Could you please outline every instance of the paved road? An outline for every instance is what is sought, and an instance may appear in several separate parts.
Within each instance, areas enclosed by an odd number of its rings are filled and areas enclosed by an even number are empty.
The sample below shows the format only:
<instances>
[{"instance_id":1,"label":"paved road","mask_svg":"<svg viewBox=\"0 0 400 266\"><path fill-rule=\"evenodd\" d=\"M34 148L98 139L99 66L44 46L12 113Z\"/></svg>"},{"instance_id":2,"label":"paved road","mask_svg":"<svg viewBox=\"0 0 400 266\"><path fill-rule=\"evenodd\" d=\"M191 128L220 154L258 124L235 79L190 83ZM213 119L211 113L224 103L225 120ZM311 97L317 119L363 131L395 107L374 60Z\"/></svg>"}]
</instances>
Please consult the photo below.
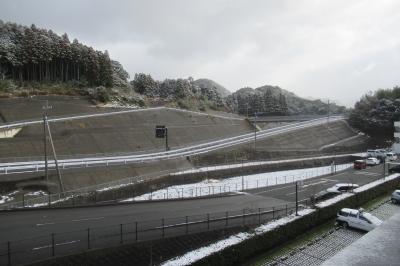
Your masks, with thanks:
<instances>
[{"instance_id":1,"label":"paved road","mask_svg":"<svg viewBox=\"0 0 400 266\"><path fill-rule=\"evenodd\" d=\"M144 240L160 238L163 234L167 236L185 234L186 227L173 228L161 230L162 226L173 224L185 224L186 215L190 217L188 221L193 223L188 231L192 232L208 230L206 223L197 224L196 221L207 221L206 213L210 213L210 219L225 217L227 209L229 217L237 214L237 218L229 219L229 226L257 223L257 216L241 218L243 208L247 212L257 212L259 207L263 211L270 210L278 205L282 207L282 211L274 213L264 213L260 218L265 221L277 215L285 215L284 205L294 206L295 196L294 184L286 184L265 188L253 189L244 194L226 197L205 199L142 203L100 207L92 207L4 212L0 212L0 240L5 241L11 241L13 248L18 247L23 255L19 259L35 259L48 256L52 249L50 233L55 233L55 246L58 254L82 251L88 245L86 229L90 227L90 244L99 247L120 243L120 230L124 232L124 241L137 239ZM352 170L327 176L313 178L305 181L299 189L299 200L309 199L311 195L332 186L336 183L351 182L362 185L382 177L382 165L361 171ZM222 228L227 225L224 219L212 223L210 228ZM136 221L139 225L140 236L135 231ZM146 230L155 227L160 230ZM124 224L122 230L119 224ZM2 244L0 243L0 255Z\"/></svg>"}]
</instances>

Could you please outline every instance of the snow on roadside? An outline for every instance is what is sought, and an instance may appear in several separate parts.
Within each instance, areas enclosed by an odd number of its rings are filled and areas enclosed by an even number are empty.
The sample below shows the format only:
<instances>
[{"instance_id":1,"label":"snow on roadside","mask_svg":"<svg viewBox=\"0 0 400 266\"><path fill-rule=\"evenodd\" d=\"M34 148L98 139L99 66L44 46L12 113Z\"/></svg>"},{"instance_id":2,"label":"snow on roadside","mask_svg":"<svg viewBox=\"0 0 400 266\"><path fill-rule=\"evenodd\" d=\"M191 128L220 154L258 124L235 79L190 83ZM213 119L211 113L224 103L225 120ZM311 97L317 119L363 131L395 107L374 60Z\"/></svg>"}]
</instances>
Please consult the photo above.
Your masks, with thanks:
<instances>
[{"instance_id":1,"label":"snow on roadside","mask_svg":"<svg viewBox=\"0 0 400 266\"><path fill-rule=\"evenodd\" d=\"M280 226L284 225L311 213L315 211L311 209L305 209L298 212L299 216L291 215L262 225L256 228L253 233L243 232L238 233L227 238L216 242L207 246L191 251L183 255L169 260L161 264L163 266L178 266L189 265L195 262L212 254L223 250L231 246L235 245L253 237L271 231Z\"/></svg>"},{"instance_id":2,"label":"snow on roadside","mask_svg":"<svg viewBox=\"0 0 400 266\"><path fill-rule=\"evenodd\" d=\"M0 204L4 204L5 203L13 200L14 198L13 196L19 192L17 189L16 191L14 191L5 195L0 195Z\"/></svg>"},{"instance_id":3,"label":"snow on roadside","mask_svg":"<svg viewBox=\"0 0 400 266\"><path fill-rule=\"evenodd\" d=\"M357 193L365 191L386 182L397 178L400 177L400 174L392 174L392 175L385 177L385 179L382 178L372 182L359 187L353 190L354 193L344 193L337 196L333 198L323 201L319 203L315 204L315 206L321 208L329 206L334 204Z\"/></svg>"},{"instance_id":4,"label":"snow on roadside","mask_svg":"<svg viewBox=\"0 0 400 266\"><path fill-rule=\"evenodd\" d=\"M144 194L136 197L123 200L122 202L152 200L158 200L180 198L189 198L213 195L217 194L237 192L248 189L252 189L262 187L266 187L281 184L291 183L300 180L304 180L323 175L330 174L332 170L331 166L320 167L272 172L235 177L219 180L205 180L201 182L189 184L172 186L167 188ZM338 171L350 168L353 164L345 164L341 165L336 165L336 170Z\"/></svg>"},{"instance_id":5,"label":"snow on roadside","mask_svg":"<svg viewBox=\"0 0 400 266\"><path fill-rule=\"evenodd\" d=\"M276 164L280 163L297 162L307 160L324 159L328 158L332 158L332 156L320 156L316 157L301 158L293 159L280 160L270 161L265 161L247 162L225 165L220 165L203 167L195 169L191 169L177 172L175 173L170 174L172 175L180 175L190 173L194 173L207 172L228 169L239 168L251 166L264 165ZM343 155L337 155L334 157L344 157L349 156L354 154L345 154Z\"/></svg>"},{"instance_id":6,"label":"snow on roadside","mask_svg":"<svg viewBox=\"0 0 400 266\"><path fill-rule=\"evenodd\" d=\"M395 179L399 177L400 177L400 174L396 174L398 173L387 176L383 179L379 179L370 183L367 184L358 188L354 189L354 192L361 192L369 189L373 187L375 187L381 184L386 182L387 181Z\"/></svg>"},{"instance_id":7,"label":"snow on roadside","mask_svg":"<svg viewBox=\"0 0 400 266\"><path fill-rule=\"evenodd\" d=\"M206 257L214 253L216 253L253 237L267 232L273 230L278 227L284 225L310 213L315 212L315 209L305 209L298 212L299 216L295 216L294 214L262 225L256 228L253 233L242 232L225 239L201 248L189 252L181 256L173 258L161 264L163 266L180 266L189 265ZM377 180L360 187L354 190L355 194L377 186L383 183L400 177L400 174L394 174L381 179ZM343 199L350 197L353 193L344 193L333 198L319 203L315 205L320 208L332 205Z\"/></svg>"}]
</instances>

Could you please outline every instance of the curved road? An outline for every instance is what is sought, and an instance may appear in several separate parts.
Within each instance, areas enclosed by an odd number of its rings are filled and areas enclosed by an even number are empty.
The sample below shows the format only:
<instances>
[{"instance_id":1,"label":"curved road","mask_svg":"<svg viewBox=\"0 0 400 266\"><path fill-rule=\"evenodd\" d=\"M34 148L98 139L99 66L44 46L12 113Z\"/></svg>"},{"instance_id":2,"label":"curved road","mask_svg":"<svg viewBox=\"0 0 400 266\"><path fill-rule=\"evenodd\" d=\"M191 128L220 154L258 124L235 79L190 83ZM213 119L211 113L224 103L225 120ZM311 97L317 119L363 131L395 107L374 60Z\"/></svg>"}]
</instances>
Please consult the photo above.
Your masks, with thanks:
<instances>
[{"instance_id":1,"label":"curved road","mask_svg":"<svg viewBox=\"0 0 400 266\"><path fill-rule=\"evenodd\" d=\"M272 136L297 130L311 127L345 119L341 116L328 117L311 120L259 131L258 132L250 133L201 144L186 147L168 151L152 153L120 156L94 157L75 159L64 159L58 161L59 167L63 169L72 168L81 168L94 166L99 167L103 166L116 165L131 163L139 163L147 161L162 160L171 159L201 154L241 144L253 142L255 138L260 139ZM27 161L25 162L1 163L0 166L0 175L4 175L18 173L45 171L45 165L44 161ZM48 165L49 169L55 169L55 161L49 161Z\"/></svg>"}]
</instances>

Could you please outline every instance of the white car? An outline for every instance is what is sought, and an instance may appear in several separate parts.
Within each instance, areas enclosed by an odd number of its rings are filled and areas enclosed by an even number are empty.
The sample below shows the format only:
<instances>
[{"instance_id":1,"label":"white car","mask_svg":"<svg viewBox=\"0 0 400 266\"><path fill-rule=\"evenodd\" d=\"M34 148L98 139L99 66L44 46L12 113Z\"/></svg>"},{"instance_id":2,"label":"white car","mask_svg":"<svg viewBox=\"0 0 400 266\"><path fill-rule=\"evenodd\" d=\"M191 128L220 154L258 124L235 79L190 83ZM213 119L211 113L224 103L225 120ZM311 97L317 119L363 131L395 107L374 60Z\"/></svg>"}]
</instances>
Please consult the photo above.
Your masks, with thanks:
<instances>
[{"instance_id":1,"label":"white car","mask_svg":"<svg viewBox=\"0 0 400 266\"><path fill-rule=\"evenodd\" d=\"M396 154L392 152L388 152L387 154L386 152L386 159L390 161L394 161L397 160L397 156Z\"/></svg>"},{"instance_id":2,"label":"white car","mask_svg":"<svg viewBox=\"0 0 400 266\"><path fill-rule=\"evenodd\" d=\"M354 189L359 187L359 185L358 184L346 183L339 183L328 189L326 191L333 193L339 193L337 194L344 192L350 191Z\"/></svg>"},{"instance_id":3,"label":"white car","mask_svg":"<svg viewBox=\"0 0 400 266\"><path fill-rule=\"evenodd\" d=\"M369 157L371 158L367 158L366 161L366 165L371 166L379 165L380 163L380 162L377 158L373 157Z\"/></svg>"},{"instance_id":4,"label":"white car","mask_svg":"<svg viewBox=\"0 0 400 266\"><path fill-rule=\"evenodd\" d=\"M358 210L346 208L343 208L338 212L336 220L337 223L345 227L350 227L355 228L366 231L370 231L372 230L381 224L382 224L382 221L376 217L369 213L364 211L363 209Z\"/></svg>"}]
</instances>

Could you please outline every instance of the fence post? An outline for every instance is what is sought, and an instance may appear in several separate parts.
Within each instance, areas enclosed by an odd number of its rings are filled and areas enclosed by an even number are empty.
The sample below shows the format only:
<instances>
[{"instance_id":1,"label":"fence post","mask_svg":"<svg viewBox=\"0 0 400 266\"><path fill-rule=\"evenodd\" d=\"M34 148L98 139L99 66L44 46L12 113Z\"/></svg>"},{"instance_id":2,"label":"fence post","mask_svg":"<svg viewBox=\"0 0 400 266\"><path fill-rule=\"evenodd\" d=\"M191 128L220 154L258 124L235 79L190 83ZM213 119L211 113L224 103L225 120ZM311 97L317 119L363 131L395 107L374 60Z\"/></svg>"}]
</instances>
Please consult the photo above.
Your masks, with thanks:
<instances>
[{"instance_id":1,"label":"fence post","mask_svg":"<svg viewBox=\"0 0 400 266\"><path fill-rule=\"evenodd\" d=\"M188 220L188 216L185 217L186 227L186 234L188 234L189 228Z\"/></svg>"},{"instance_id":2,"label":"fence post","mask_svg":"<svg viewBox=\"0 0 400 266\"><path fill-rule=\"evenodd\" d=\"M87 249L90 249L91 248L90 243L90 228L87 228Z\"/></svg>"},{"instance_id":3,"label":"fence post","mask_svg":"<svg viewBox=\"0 0 400 266\"><path fill-rule=\"evenodd\" d=\"M135 222L135 240L137 243L138 239L138 222Z\"/></svg>"},{"instance_id":4,"label":"fence post","mask_svg":"<svg viewBox=\"0 0 400 266\"><path fill-rule=\"evenodd\" d=\"M228 224L228 210L226 213L225 221L225 225L227 228Z\"/></svg>"},{"instance_id":5,"label":"fence post","mask_svg":"<svg viewBox=\"0 0 400 266\"><path fill-rule=\"evenodd\" d=\"M275 209L276 208L272 207L272 219L276 218L275 217Z\"/></svg>"},{"instance_id":6,"label":"fence post","mask_svg":"<svg viewBox=\"0 0 400 266\"><path fill-rule=\"evenodd\" d=\"M245 225L245 209L243 209L243 225Z\"/></svg>"},{"instance_id":7,"label":"fence post","mask_svg":"<svg viewBox=\"0 0 400 266\"><path fill-rule=\"evenodd\" d=\"M55 234L53 233L51 234L52 248L52 255L54 258L55 254Z\"/></svg>"},{"instance_id":8,"label":"fence post","mask_svg":"<svg viewBox=\"0 0 400 266\"><path fill-rule=\"evenodd\" d=\"M8 262L8 266L11 266L11 244L9 240L7 243L7 252Z\"/></svg>"},{"instance_id":9,"label":"fence post","mask_svg":"<svg viewBox=\"0 0 400 266\"><path fill-rule=\"evenodd\" d=\"M207 228L209 231L210 227L210 215L211 214L207 213Z\"/></svg>"},{"instance_id":10,"label":"fence post","mask_svg":"<svg viewBox=\"0 0 400 266\"><path fill-rule=\"evenodd\" d=\"M288 213L287 203L285 206L286 212L286 217Z\"/></svg>"},{"instance_id":11,"label":"fence post","mask_svg":"<svg viewBox=\"0 0 400 266\"><path fill-rule=\"evenodd\" d=\"M259 224L261 224L261 208L258 208L258 219L259 217L258 221L259 219Z\"/></svg>"},{"instance_id":12,"label":"fence post","mask_svg":"<svg viewBox=\"0 0 400 266\"><path fill-rule=\"evenodd\" d=\"M162 238L164 238L165 234L164 219L164 218L161 219L162 225Z\"/></svg>"},{"instance_id":13,"label":"fence post","mask_svg":"<svg viewBox=\"0 0 400 266\"><path fill-rule=\"evenodd\" d=\"M51 202L51 194L49 191L48 196L48 205L50 208Z\"/></svg>"},{"instance_id":14,"label":"fence post","mask_svg":"<svg viewBox=\"0 0 400 266\"><path fill-rule=\"evenodd\" d=\"M120 224L120 242L122 245L123 241L123 224Z\"/></svg>"}]
</instances>

